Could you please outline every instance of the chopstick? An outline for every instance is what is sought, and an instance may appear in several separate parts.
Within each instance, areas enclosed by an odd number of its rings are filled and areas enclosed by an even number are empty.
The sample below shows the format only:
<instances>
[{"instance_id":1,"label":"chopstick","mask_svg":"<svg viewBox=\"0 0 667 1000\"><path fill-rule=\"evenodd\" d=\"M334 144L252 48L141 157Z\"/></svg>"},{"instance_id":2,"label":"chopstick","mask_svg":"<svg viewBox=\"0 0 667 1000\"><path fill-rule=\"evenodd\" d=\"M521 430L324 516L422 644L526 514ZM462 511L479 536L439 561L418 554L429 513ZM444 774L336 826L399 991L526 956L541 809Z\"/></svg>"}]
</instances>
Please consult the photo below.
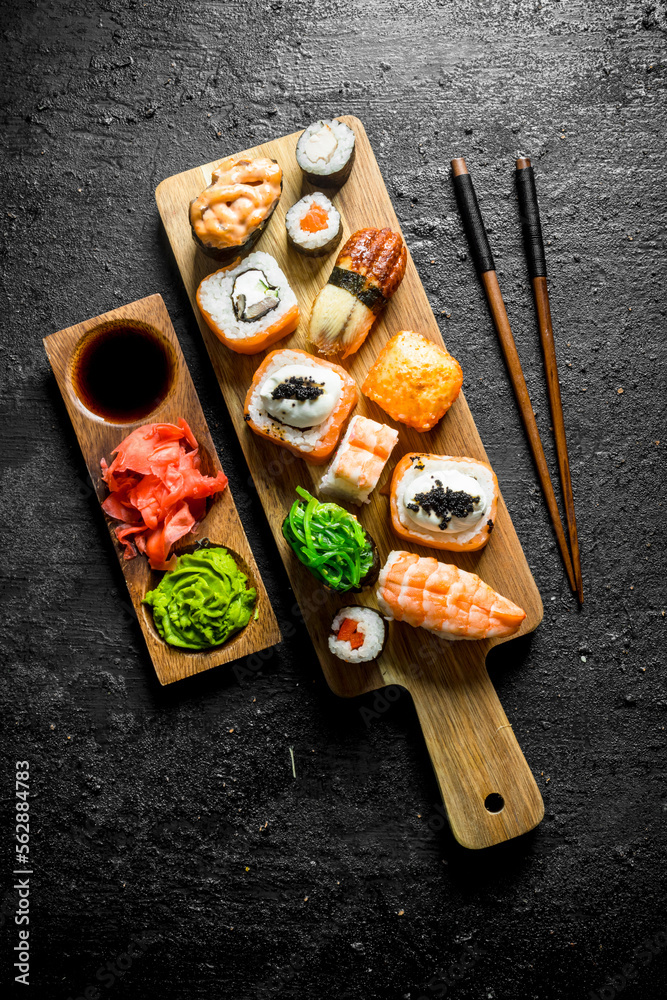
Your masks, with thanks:
<instances>
[{"instance_id":1,"label":"chopstick","mask_svg":"<svg viewBox=\"0 0 667 1000\"><path fill-rule=\"evenodd\" d=\"M557 364L547 283L547 272L540 218L533 169L529 158L520 156L516 161L516 182L526 257L532 285L544 360L547 388L566 515L578 600L583 604L583 582L572 486L562 403L557 368Z\"/></svg>"},{"instance_id":2,"label":"chopstick","mask_svg":"<svg viewBox=\"0 0 667 1000\"><path fill-rule=\"evenodd\" d=\"M457 201L468 239L473 260L484 288L511 382L556 537L557 542L571 588L576 592L576 583L567 542L531 402L497 278L495 264L472 182L464 158L455 158L451 162L454 187Z\"/></svg>"}]
</instances>

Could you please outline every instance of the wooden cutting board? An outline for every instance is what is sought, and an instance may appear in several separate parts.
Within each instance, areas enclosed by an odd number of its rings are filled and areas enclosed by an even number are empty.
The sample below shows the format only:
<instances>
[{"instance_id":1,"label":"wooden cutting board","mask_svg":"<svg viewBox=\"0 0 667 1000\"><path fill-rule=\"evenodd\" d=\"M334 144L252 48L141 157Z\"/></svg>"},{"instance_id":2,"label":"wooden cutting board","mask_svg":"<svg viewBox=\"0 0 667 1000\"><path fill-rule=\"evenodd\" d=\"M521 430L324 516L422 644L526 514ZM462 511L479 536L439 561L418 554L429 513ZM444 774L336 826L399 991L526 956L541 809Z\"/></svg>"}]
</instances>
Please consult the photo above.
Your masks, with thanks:
<instances>
[{"instance_id":1,"label":"wooden cutting board","mask_svg":"<svg viewBox=\"0 0 667 1000\"><path fill-rule=\"evenodd\" d=\"M221 467L197 394L162 297L153 295L45 337L44 345L79 442L97 498L101 502L109 492L101 477L100 461L103 456L109 463L112 450L133 430L145 423L165 422L176 423L181 416L188 422L199 445L202 473L214 476ZM254 653L280 641L280 631L228 486L223 492L213 497L206 515L194 531L177 542L173 550L177 552L191 551L194 544L207 537L212 544L226 546L248 578L249 586L256 587L258 617L220 647L203 651L180 650L165 643L155 628L150 610L142 602L146 592L156 586L164 574L152 571L144 555L127 561L114 533L115 522L107 518L108 527L126 582L134 611L142 631L160 683L164 685ZM115 423L90 412L82 403L75 390L73 375L75 359L83 341L101 329L128 325L139 326L157 332L173 362L173 380L167 395L155 409L141 419L130 423ZM119 601L119 616L123 608Z\"/></svg>"},{"instance_id":2,"label":"wooden cutting board","mask_svg":"<svg viewBox=\"0 0 667 1000\"><path fill-rule=\"evenodd\" d=\"M537 786L487 674L485 659L491 647L501 640L448 643L401 623L390 622L386 647L376 663L348 666L328 653L327 638L330 623L338 607L355 602L377 607L372 589L352 599L328 594L296 559L281 535L281 523L295 497L297 483L314 492L323 472L253 434L243 420L243 401L253 373L265 355L237 355L217 340L201 318L194 298L199 282L217 266L195 247L189 228L188 204L209 182L219 160L166 179L156 189L157 204L225 400L328 683L336 694L350 698L391 684L407 688L414 700L454 836L465 846L479 849L511 838L534 828L543 817L543 804ZM451 562L480 575L492 587L524 608L527 616L519 635L534 630L542 618L542 603L502 497L491 542L478 554L460 555L407 545L392 535L388 497L380 492L397 460L409 450L488 459L463 394L431 433L421 434L392 419L363 395L355 412L399 428L400 440L369 505L359 512L360 521L376 540L382 561L393 548L403 548ZM312 301L331 271L335 255L310 261L288 247L284 222L286 210L313 187L303 180L294 156L298 132L243 152L250 156L267 156L279 161L285 175L282 199L257 247L275 256L295 291L302 312L297 332L275 345L306 349L306 331ZM359 228L370 226L400 228L377 163L361 121L352 116L341 117L356 132L356 158L349 181L331 197L344 223L344 239ZM441 334L411 257L404 280L360 351L345 363L359 384L384 343L400 329L414 329L441 344ZM456 357L456 344L447 345Z\"/></svg>"}]
</instances>

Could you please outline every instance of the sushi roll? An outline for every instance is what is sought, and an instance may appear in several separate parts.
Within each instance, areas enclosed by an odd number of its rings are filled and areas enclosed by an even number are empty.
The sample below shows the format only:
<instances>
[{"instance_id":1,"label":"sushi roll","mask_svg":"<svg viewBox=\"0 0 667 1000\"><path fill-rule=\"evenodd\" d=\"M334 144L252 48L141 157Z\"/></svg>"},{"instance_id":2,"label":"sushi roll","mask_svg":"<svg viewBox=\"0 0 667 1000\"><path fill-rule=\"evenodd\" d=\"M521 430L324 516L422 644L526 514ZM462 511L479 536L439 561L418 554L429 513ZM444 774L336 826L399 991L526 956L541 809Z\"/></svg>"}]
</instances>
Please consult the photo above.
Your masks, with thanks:
<instances>
[{"instance_id":1,"label":"sushi roll","mask_svg":"<svg viewBox=\"0 0 667 1000\"><path fill-rule=\"evenodd\" d=\"M285 222L289 244L305 256L316 257L325 256L335 249L342 237L342 227L340 215L327 197L318 191L302 198L287 211Z\"/></svg>"},{"instance_id":2,"label":"sushi roll","mask_svg":"<svg viewBox=\"0 0 667 1000\"><path fill-rule=\"evenodd\" d=\"M283 536L301 563L308 568L314 577L336 592L356 592L377 582L380 565L377 548L373 539L363 528L356 517L337 504L320 502L302 487L297 486L296 491L299 497L293 504L282 525Z\"/></svg>"},{"instance_id":3,"label":"sushi roll","mask_svg":"<svg viewBox=\"0 0 667 1000\"><path fill-rule=\"evenodd\" d=\"M452 405L460 393L463 377L460 364L441 346L414 331L400 331L384 345L368 372L362 386L362 392L386 411L391 417L412 427L421 433L431 430Z\"/></svg>"},{"instance_id":4,"label":"sushi roll","mask_svg":"<svg viewBox=\"0 0 667 1000\"><path fill-rule=\"evenodd\" d=\"M258 368L247 393L244 408L244 416L252 431L314 464L323 464L330 457L341 435L343 426L359 397L355 380L341 367L297 349L283 349L271 352Z\"/></svg>"},{"instance_id":5,"label":"sushi roll","mask_svg":"<svg viewBox=\"0 0 667 1000\"><path fill-rule=\"evenodd\" d=\"M226 265L234 263L241 253L251 250L266 227L279 201L282 190L282 170L276 161L265 157L252 159L228 157L212 173L212 183L189 205L189 217L193 239L204 253Z\"/></svg>"},{"instance_id":6,"label":"sushi roll","mask_svg":"<svg viewBox=\"0 0 667 1000\"><path fill-rule=\"evenodd\" d=\"M410 453L404 456L394 469L390 496L392 527L395 533L404 540L441 549L460 552L471 552L483 548L488 541L495 522L498 499L498 484L495 474L487 463L469 458Z\"/></svg>"},{"instance_id":7,"label":"sushi roll","mask_svg":"<svg viewBox=\"0 0 667 1000\"><path fill-rule=\"evenodd\" d=\"M318 294L313 304L309 330L309 341L321 354L347 357L359 349L376 319L398 287L404 276L407 260L407 250L400 234L387 229L367 228L354 233L342 247L327 283Z\"/></svg>"},{"instance_id":8,"label":"sushi roll","mask_svg":"<svg viewBox=\"0 0 667 1000\"><path fill-rule=\"evenodd\" d=\"M347 180L353 164L355 152L355 135L352 129L343 122L334 119L317 121L306 128L297 142L296 155L297 162L304 175L310 182L319 187L341 186Z\"/></svg>"},{"instance_id":9,"label":"sushi roll","mask_svg":"<svg viewBox=\"0 0 667 1000\"><path fill-rule=\"evenodd\" d=\"M206 323L218 339L235 352L243 354L256 354L294 331L299 323L299 309L296 297L279 265L271 255L260 251L252 253L236 268L219 270L205 277L199 285L196 296L199 308Z\"/></svg>"},{"instance_id":10,"label":"sushi roll","mask_svg":"<svg viewBox=\"0 0 667 1000\"><path fill-rule=\"evenodd\" d=\"M380 573L376 595L381 612L390 620L404 621L413 627L422 627L444 640L478 640L513 635L517 632L526 616L522 609L496 592L477 575L459 569L454 565L438 562L434 557L421 557L406 551L395 550L390 553Z\"/></svg>"},{"instance_id":11,"label":"sushi roll","mask_svg":"<svg viewBox=\"0 0 667 1000\"><path fill-rule=\"evenodd\" d=\"M330 652L340 659L348 663L364 663L376 659L380 654L384 646L386 637L386 625L381 615L373 609L360 606L349 606L341 609L333 619L328 642Z\"/></svg>"},{"instance_id":12,"label":"sushi roll","mask_svg":"<svg viewBox=\"0 0 667 1000\"><path fill-rule=\"evenodd\" d=\"M398 439L398 431L361 415L357 415L352 418L331 464L322 479L319 488L322 493L359 505L370 502L369 496L377 484L388 459Z\"/></svg>"}]
</instances>

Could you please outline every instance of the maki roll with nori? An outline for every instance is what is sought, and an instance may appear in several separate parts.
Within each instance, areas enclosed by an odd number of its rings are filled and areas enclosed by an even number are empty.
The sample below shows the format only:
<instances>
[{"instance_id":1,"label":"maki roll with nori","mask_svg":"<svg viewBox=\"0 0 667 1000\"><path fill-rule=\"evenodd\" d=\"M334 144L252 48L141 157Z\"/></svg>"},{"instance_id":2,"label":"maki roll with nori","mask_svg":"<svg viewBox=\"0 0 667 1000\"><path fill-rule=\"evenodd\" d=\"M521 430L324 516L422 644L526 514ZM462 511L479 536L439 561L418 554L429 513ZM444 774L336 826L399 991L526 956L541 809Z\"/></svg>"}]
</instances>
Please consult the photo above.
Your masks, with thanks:
<instances>
[{"instance_id":1,"label":"maki roll with nori","mask_svg":"<svg viewBox=\"0 0 667 1000\"><path fill-rule=\"evenodd\" d=\"M189 217L193 238L198 247L209 256L226 265L233 263L240 255L253 247L266 227L279 201L282 190L282 170L276 161L265 157L252 159L228 157L212 174L212 182L189 206Z\"/></svg>"},{"instance_id":2,"label":"maki roll with nori","mask_svg":"<svg viewBox=\"0 0 667 1000\"><path fill-rule=\"evenodd\" d=\"M328 644L330 652L338 658L348 663L364 663L376 659L382 651L386 638L386 627L383 617L376 611L370 608L361 606L349 606L340 609L332 621Z\"/></svg>"},{"instance_id":3,"label":"maki roll with nori","mask_svg":"<svg viewBox=\"0 0 667 1000\"><path fill-rule=\"evenodd\" d=\"M315 577L333 590L342 593L350 591L355 592L372 585L379 576L379 560L375 543L370 535L364 530L356 517L335 503L322 503L301 487L297 485L296 490L300 498L294 502L282 526L283 535L297 557L311 572Z\"/></svg>"},{"instance_id":4,"label":"maki roll with nori","mask_svg":"<svg viewBox=\"0 0 667 1000\"><path fill-rule=\"evenodd\" d=\"M334 120L320 120L310 125L299 138L296 149L297 162L306 178L316 186L330 187L343 185L350 174L355 154L355 136L353 130L342 121Z\"/></svg>"},{"instance_id":5,"label":"maki roll with nori","mask_svg":"<svg viewBox=\"0 0 667 1000\"><path fill-rule=\"evenodd\" d=\"M289 244L305 256L316 257L325 256L334 250L342 238L342 227L340 215L329 199L322 193L316 192L302 198L287 211L285 222Z\"/></svg>"}]
</instances>

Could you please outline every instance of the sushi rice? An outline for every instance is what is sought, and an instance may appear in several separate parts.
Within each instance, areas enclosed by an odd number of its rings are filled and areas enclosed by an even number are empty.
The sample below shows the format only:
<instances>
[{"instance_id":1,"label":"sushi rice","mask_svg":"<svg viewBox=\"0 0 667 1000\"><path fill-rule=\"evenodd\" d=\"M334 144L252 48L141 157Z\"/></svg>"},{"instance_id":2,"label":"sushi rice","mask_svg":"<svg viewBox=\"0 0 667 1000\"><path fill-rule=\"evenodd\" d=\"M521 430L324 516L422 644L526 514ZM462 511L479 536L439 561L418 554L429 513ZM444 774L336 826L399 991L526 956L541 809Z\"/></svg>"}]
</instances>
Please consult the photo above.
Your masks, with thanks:
<instances>
[{"instance_id":1,"label":"sushi rice","mask_svg":"<svg viewBox=\"0 0 667 1000\"><path fill-rule=\"evenodd\" d=\"M342 228L340 215L329 199L319 191L302 198L287 211L285 222L288 235L291 242L301 251L314 256L328 252L334 249L342 235ZM322 208L328 217L328 223L326 227L315 232L309 232L301 228L301 222L311 209L314 204Z\"/></svg>"},{"instance_id":2,"label":"sushi rice","mask_svg":"<svg viewBox=\"0 0 667 1000\"><path fill-rule=\"evenodd\" d=\"M265 252L258 251L250 254L234 269L217 271L205 278L200 287L199 298L201 305L230 340L243 340L256 336L274 324L297 304L297 299L283 272L274 258ZM255 321L242 321L237 319L232 300L232 292L236 278L241 274L251 269L257 269L263 272L269 284L279 290L279 304L268 313Z\"/></svg>"},{"instance_id":3,"label":"sushi rice","mask_svg":"<svg viewBox=\"0 0 667 1000\"><path fill-rule=\"evenodd\" d=\"M384 645L386 633L386 627L382 616L376 611L367 607L355 606L341 608L333 620L328 641L329 649L332 654L348 663L359 663L371 661L379 655ZM356 632L363 636L363 644L354 650L348 640L338 640L338 634L345 619L350 619L356 623Z\"/></svg>"}]
</instances>

